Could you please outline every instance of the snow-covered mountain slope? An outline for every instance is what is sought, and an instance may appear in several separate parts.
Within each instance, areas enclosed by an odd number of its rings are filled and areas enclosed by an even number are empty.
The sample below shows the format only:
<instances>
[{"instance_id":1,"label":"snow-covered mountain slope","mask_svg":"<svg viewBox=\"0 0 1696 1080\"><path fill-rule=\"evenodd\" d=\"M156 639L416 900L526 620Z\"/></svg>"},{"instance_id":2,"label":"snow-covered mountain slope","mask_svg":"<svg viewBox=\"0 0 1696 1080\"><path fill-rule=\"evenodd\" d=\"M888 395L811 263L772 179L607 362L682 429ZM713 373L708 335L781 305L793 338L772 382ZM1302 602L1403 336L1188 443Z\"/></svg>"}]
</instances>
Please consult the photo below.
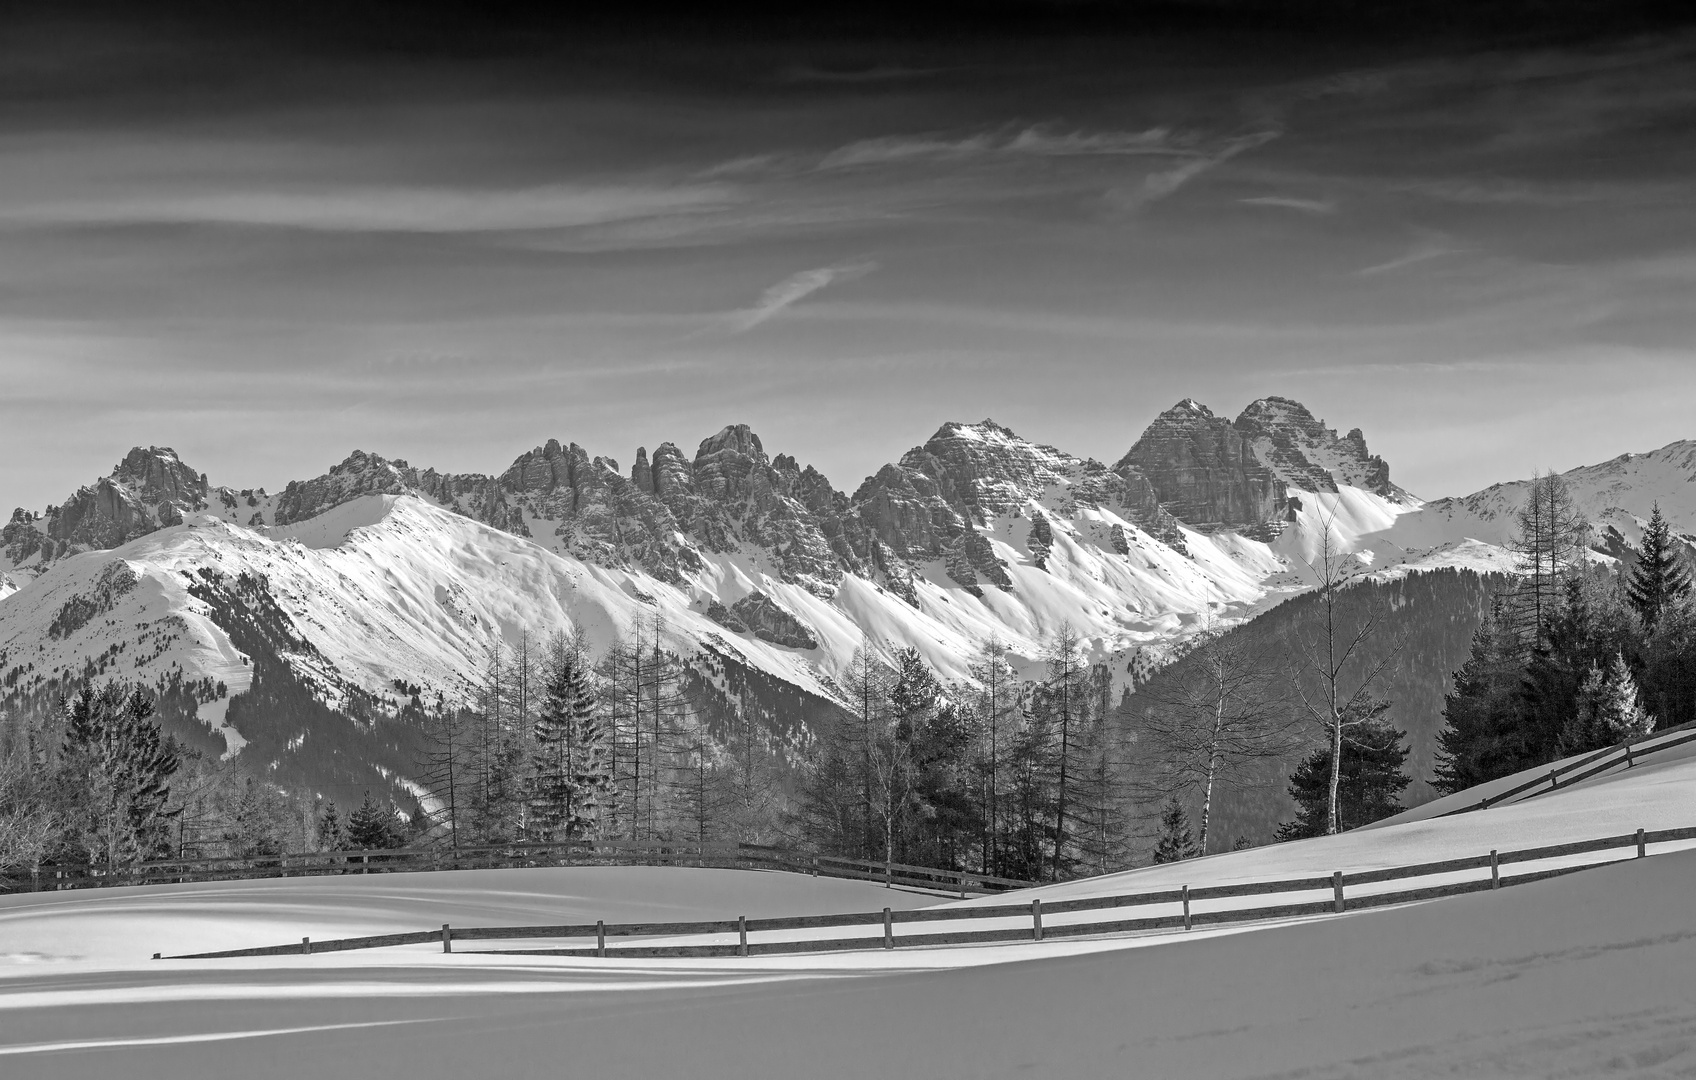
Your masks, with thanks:
<instances>
[{"instance_id":1,"label":"snow-covered mountain slope","mask_svg":"<svg viewBox=\"0 0 1696 1080\"><path fill-rule=\"evenodd\" d=\"M445 474L357 451L323 475L275 491L212 485L167 448L136 448L105 478L41 513L16 510L0 538L0 709L42 703L75 677L121 673L162 687L167 710L224 736L206 744L222 752L251 741L274 762L327 735L318 707L344 719L343 758L380 745L389 771L406 768L405 738L386 730L416 686L458 697L499 644L575 627L598 648L659 616L671 650L702 663L702 679L730 695L724 663L827 708L856 650L918 649L945 679L962 679L985 643L999 639L1022 668L1035 669L1064 623L1120 685L1200 625L1240 622L1309 587L1324 537L1362 568L1389 575L1449 564L1487 570L1512 567L1501 545L1522 489L1509 483L1464 499L1424 504L1393 484L1357 429L1342 437L1294 401L1266 397L1231 421L1188 399L1161 414L1112 467L1026 440L994 422L950 423L847 494L790 455L768 456L757 434L735 424L702 441L692 458L666 442L630 466L554 440L523 454L501 475ZM1567 474L1593 518L1644 516L1656 497L1679 524L1696 523L1695 442Z\"/></svg>"},{"instance_id":2,"label":"snow-covered mountain slope","mask_svg":"<svg viewBox=\"0 0 1696 1080\"><path fill-rule=\"evenodd\" d=\"M1682 440L1646 453L1628 453L1599 464L1580 467L1561 474L1580 509L1589 520L1596 544L1608 547L1610 538L1635 547L1654 505L1659 504L1662 514L1682 533L1696 536L1696 440ZM1428 549L1469 539L1498 546L1507 544L1516 534L1516 513L1525 503L1532 482L1527 478L1503 482L1464 497L1433 500L1414 512L1398 517L1393 525L1363 542L1387 541L1405 549Z\"/></svg>"}]
</instances>

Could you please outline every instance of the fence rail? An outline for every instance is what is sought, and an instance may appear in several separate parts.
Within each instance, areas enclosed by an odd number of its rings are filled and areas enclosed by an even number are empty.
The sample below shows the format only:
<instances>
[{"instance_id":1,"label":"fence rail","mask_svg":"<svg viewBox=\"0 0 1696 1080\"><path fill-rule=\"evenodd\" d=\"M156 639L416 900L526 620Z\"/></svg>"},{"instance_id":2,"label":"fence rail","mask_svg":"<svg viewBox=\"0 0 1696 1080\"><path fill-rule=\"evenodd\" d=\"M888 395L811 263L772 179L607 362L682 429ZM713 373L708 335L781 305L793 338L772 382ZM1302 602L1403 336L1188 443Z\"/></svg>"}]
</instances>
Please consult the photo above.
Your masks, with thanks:
<instances>
[{"instance_id":1,"label":"fence rail","mask_svg":"<svg viewBox=\"0 0 1696 1080\"><path fill-rule=\"evenodd\" d=\"M570 865L683 865L756 870L780 870L973 895L1031 887L1034 882L969 872L805 853L772 846L734 843L695 844L654 841L575 841L550 843L334 851L242 857L181 858L146 861L114 871L97 865L67 864L42 866L36 873L10 879L16 889L33 891L265 878L469 869L505 869Z\"/></svg>"},{"instance_id":2,"label":"fence rail","mask_svg":"<svg viewBox=\"0 0 1696 1080\"><path fill-rule=\"evenodd\" d=\"M584 944L557 947L481 950L489 953L617 958L751 955L998 943L1192 928L1201 925L1292 918L1425 900L1528 883L1620 861L1615 857L1504 874L1502 867L1632 849L1636 858L1647 857L1649 845L1696 840L1696 827L1632 833L1535 848L1490 852L1486 855L1327 876L1165 890L1133 894L963 907L852 913L832 915L662 923L588 923L542 926L450 927L414 932L191 954L168 959L210 959L310 953L438 943L446 953L462 942L510 940L577 940ZM1415 888L1350 893L1353 888L1486 870L1489 876L1426 883ZM1282 895L1284 902L1264 906L1195 908L1200 902ZM787 940L749 941L749 933L831 930L833 935ZM1135 916L1052 921L1057 916L1141 908ZM896 927L930 923L981 924L923 933L896 933ZM608 945L608 939L647 939L637 943ZM1315 892L1330 893L1323 899L1296 899ZM1012 921L1017 925L980 925Z\"/></svg>"},{"instance_id":3,"label":"fence rail","mask_svg":"<svg viewBox=\"0 0 1696 1080\"><path fill-rule=\"evenodd\" d=\"M1506 791L1482 798L1479 802L1453 809L1438 816L1447 816L1481 810L1513 800L1518 796L1525 797L1521 801L1557 790L1564 784L1568 786L1618 767L1630 768L1646 757L1696 741L1696 721L1667 728L1596 751L1566 765L1551 769Z\"/></svg>"}]
</instances>

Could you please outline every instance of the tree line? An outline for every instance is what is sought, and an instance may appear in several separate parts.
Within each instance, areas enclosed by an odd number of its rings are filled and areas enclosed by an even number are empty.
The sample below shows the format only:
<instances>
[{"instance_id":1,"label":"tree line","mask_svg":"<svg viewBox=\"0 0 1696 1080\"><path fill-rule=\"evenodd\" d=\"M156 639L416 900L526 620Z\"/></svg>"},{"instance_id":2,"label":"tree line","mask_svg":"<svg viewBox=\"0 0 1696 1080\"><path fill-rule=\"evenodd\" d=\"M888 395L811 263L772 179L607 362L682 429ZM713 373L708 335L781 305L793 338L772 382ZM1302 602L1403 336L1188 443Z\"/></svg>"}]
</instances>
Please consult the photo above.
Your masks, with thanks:
<instances>
[{"instance_id":1,"label":"tree line","mask_svg":"<svg viewBox=\"0 0 1696 1080\"><path fill-rule=\"evenodd\" d=\"M1553 474L1537 477L1519 514L1517 548L1522 572L1511 587L1499 590L1446 699L1434 786L1447 793L1696 719L1696 603L1683 543L1655 504L1634 557L1616 565L1587 556L1590 529L1562 477Z\"/></svg>"}]
</instances>

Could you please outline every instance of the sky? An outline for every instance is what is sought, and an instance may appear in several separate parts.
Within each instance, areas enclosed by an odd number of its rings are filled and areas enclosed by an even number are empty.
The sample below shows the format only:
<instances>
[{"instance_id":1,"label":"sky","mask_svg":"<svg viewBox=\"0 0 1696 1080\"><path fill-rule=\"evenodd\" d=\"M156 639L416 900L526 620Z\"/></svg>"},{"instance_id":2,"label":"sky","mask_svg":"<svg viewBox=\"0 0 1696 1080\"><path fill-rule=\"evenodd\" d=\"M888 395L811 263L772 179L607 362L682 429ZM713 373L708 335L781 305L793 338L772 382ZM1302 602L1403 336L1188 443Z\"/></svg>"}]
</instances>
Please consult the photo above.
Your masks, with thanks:
<instances>
[{"instance_id":1,"label":"sky","mask_svg":"<svg viewBox=\"0 0 1696 1080\"><path fill-rule=\"evenodd\" d=\"M1273 19L1191 18L975 17L969 4L921 25L741 18L536 25L210 23L202 19L42 15L0 34L0 507L42 508L108 471L132 444L171 446L215 483L278 489L362 449L445 471L495 473L551 437L630 464L637 446L694 445L728 423L751 423L769 453L793 453L846 491L948 422L992 418L1029 438L1113 463L1160 411L1189 396L1230 417L1260 395L1295 397L1340 431L1359 426L1402 486L1428 499L1696 436L1696 33L1663 26L1610 27L1608 33L1422 33Z\"/></svg>"}]
</instances>

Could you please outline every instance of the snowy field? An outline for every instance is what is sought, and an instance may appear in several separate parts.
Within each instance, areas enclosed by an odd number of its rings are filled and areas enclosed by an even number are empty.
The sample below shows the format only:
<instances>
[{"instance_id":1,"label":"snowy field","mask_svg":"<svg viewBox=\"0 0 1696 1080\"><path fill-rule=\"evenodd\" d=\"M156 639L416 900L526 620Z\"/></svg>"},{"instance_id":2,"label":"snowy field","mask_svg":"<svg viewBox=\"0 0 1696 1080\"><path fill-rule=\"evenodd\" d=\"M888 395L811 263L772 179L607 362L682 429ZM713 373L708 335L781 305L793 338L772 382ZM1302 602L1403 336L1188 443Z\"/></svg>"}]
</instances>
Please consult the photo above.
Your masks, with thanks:
<instances>
[{"instance_id":1,"label":"snowy field","mask_svg":"<svg viewBox=\"0 0 1696 1080\"><path fill-rule=\"evenodd\" d=\"M1696 851L1675 851L1549 881L1413 905L1255 926L1034 944L721 959L621 960L443 954L435 947L217 961L149 961L149 954L455 925L782 915L914 907L946 901L916 893L787 874L669 868L586 868L282 880L0 898L0 1076L7 1077L836 1077L1340 1077L1693 1075L1696 1060ZM1696 753L1657 761L1517 805L1152 868L1025 893L1051 898L1328 873L1696 823Z\"/></svg>"}]
</instances>

